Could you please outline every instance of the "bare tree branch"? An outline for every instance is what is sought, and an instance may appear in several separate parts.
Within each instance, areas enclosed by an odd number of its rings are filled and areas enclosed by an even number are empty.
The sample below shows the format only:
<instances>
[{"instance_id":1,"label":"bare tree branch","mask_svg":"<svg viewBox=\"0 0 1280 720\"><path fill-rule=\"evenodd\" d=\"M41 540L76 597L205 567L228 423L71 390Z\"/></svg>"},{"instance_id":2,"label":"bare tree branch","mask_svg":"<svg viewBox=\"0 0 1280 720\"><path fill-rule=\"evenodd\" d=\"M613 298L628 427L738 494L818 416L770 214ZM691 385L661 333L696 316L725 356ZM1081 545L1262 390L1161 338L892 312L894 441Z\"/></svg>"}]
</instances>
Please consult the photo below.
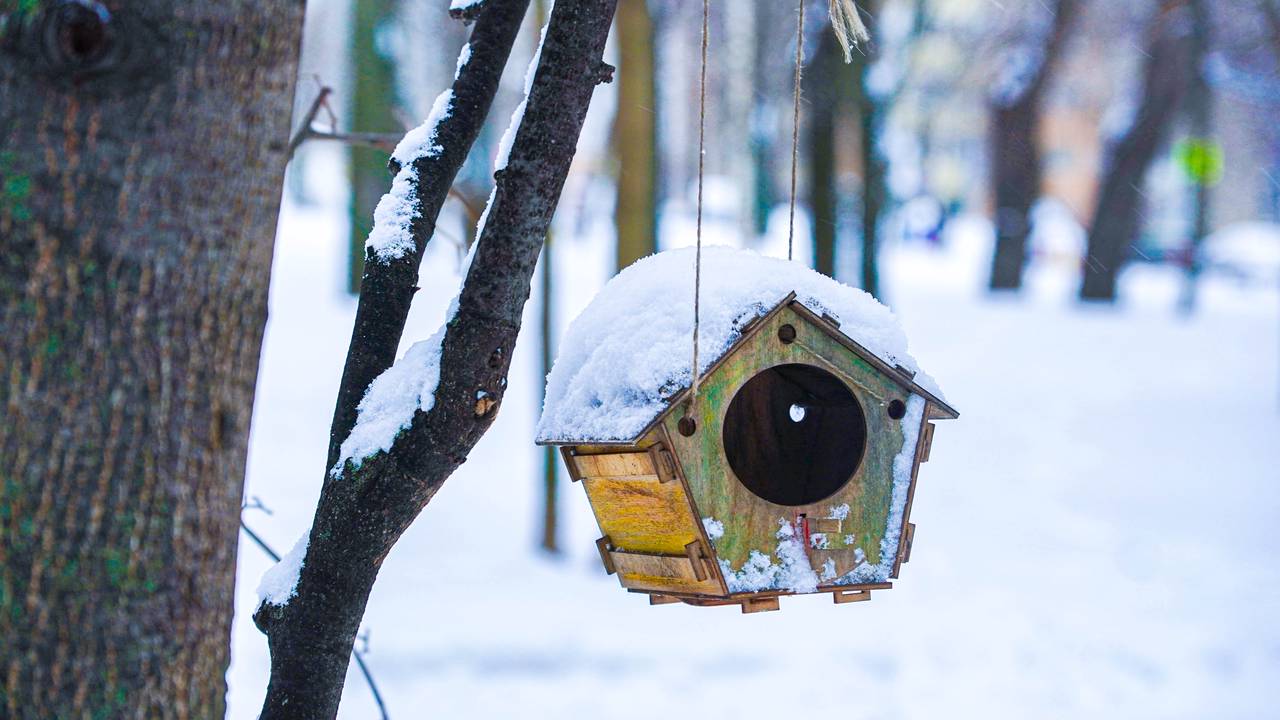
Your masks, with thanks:
<instances>
[{"instance_id":1,"label":"bare tree branch","mask_svg":"<svg viewBox=\"0 0 1280 720\"><path fill-rule=\"evenodd\" d=\"M1130 127L1108 146L1105 171L1088 236L1084 277L1080 292L1081 300L1111 302L1115 300L1118 274L1141 227L1142 187L1143 177L1160 147L1165 141L1190 84L1189 79L1193 72L1194 38L1189 30L1193 20L1188 0L1162 0L1152 24L1147 45L1142 98Z\"/></svg>"},{"instance_id":2,"label":"bare tree branch","mask_svg":"<svg viewBox=\"0 0 1280 720\"><path fill-rule=\"evenodd\" d=\"M1038 63L1022 89L1012 97L993 102L990 132L992 189L995 203L996 246L989 287L994 290L1020 288L1026 259L1031 210L1041 191L1042 173L1039 137L1042 97L1054 70L1060 61L1074 21L1081 11L1082 0L1055 0L1054 17Z\"/></svg>"},{"instance_id":3,"label":"bare tree branch","mask_svg":"<svg viewBox=\"0 0 1280 720\"><path fill-rule=\"evenodd\" d=\"M495 173L496 187L455 314L443 337L439 380L431 411L416 411L409 427L398 435L390 450L365 458L358 468L349 462L335 477L327 473L294 596L285 605L263 604L254 616L259 627L268 634L273 670L261 718L332 718L336 713L351 649L379 567L395 542L466 456L494 420L506 387L506 379L535 263L570 166L595 85L612 77L601 58L617 0L559 0L553 10L529 97L506 166ZM376 316L385 311L367 273L360 311L372 314L364 335L358 318L347 369L351 372L352 358L388 341L393 354L403 328L403 315L390 324ZM486 0L475 31L518 5L523 12L527 0ZM447 158L465 152L459 128L442 126L437 138ZM481 64L496 77L503 65L491 47L481 56L473 35L472 65ZM415 271L427 236L414 226L419 252L408 262L369 265L399 272ZM409 301L393 293L412 289L412 281L385 281L391 304ZM419 194L425 205L438 180L421 167ZM455 116L476 111L476 107L456 109ZM453 88L457 100L463 78Z\"/></svg>"},{"instance_id":4,"label":"bare tree branch","mask_svg":"<svg viewBox=\"0 0 1280 720\"><path fill-rule=\"evenodd\" d=\"M418 217L411 227L416 251L389 262L367 252L357 312L333 418L326 466L331 467L337 461L339 449L355 424L357 406L372 380L393 364L414 294L422 255L435 229L436 221L456 177L484 123L530 0L485 0L470 39L470 57L453 84L452 111L436 128L436 144L443 151L416 160Z\"/></svg>"}]
</instances>

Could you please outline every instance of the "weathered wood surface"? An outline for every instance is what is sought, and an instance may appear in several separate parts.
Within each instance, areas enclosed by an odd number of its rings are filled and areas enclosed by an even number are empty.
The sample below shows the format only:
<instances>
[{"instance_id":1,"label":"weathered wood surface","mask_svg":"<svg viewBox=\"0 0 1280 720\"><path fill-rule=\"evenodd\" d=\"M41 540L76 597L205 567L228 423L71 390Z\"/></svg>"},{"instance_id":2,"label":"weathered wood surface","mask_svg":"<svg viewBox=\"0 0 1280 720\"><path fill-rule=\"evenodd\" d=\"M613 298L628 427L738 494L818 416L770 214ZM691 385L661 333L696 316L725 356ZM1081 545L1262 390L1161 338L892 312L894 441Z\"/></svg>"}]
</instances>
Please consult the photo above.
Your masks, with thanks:
<instances>
[{"instance_id":1,"label":"weathered wood surface","mask_svg":"<svg viewBox=\"0 0 1280 720\"><path fill-rule=\"evenodd\" d=\"M586 478L631 477L651 476L657 479L657 471L652 462L651 456L646 452L635 452L631 453L615 453L595 455L574 455L574 461L579 477Z\"/></svg>"},{"instance_id":2,"label":"weathered wood surface","mask_svg":"<svg viewBox=\"0 0 1280 720\"><path fill-rule=\"evenodd\" d=\"M688 543L698 539L697 528L682 486L677 483L661 483L656 474L613 477L587 477L583 483L602 533L610 537L614 547L636 552L661 553L675 555L683 554Z\"/></svg>"},{"instance_id":3,"label":"weathered wood surface","mask_svg":"<svg viewBox=\"0 0 1280 720\"><path fill-rule=\"evenodd\" d=\"M892 489L892 461L901 450L904 437L900 422L889 417L884 408L894 398L906 402L908 395L901 385L788 307L766 320L764 325L704 379L694 411L699 430L691 437L680 436L676 428L680 413L671 413L662 421L689 483L691 496L701 517L712 517L725 523L725 535L712 542L718 558L728 561L733 569L741 568L753 550L771 554L776 547L780 519L793 522L800 512L818 520L832 519L834 508L848 503L850 515L841 522L841 533L826 533L827 549L821 557L841 557L836 566L852 568L855 548L861 548L870 564L880 562L880 541L886 528ZM754 495L734 477L723 451L722 435L725 412L735 393L762 368L788 363L802 363L820 366L844 380L864 409L868 438L864 456L851 481L829 498L808 505L793 507L771 504ZM796 327L796 341L786 344L778 340L778 328L787 323ZM810 549L816 570L822 566Z\"/></svg>"},{"instance_id":4,"label":"weathered wood surface","mask_svg":"<svg viewBox=\"0 0 1280 720\"><path fill-rule=\"evenodd\" d=\"M0 701L0 718L221 717L224 713L240 500L298 57L303 3L278 0L53 2L0 0L0 369Z\"/></svg>"},{"instance_id":5,"label":"weathered wood surface","mask_svg":"<svg viewBox=\"0 0 1280 720\"><path fill-rule=\"evenodd\" d=\"M721 591L718 582L704 573L700 580L695 567L688 557L613 551L610 556L623 587L630 589L638 589L663 592L679 592L710 595L719 595Z\"/></svg>"}]
</instances>

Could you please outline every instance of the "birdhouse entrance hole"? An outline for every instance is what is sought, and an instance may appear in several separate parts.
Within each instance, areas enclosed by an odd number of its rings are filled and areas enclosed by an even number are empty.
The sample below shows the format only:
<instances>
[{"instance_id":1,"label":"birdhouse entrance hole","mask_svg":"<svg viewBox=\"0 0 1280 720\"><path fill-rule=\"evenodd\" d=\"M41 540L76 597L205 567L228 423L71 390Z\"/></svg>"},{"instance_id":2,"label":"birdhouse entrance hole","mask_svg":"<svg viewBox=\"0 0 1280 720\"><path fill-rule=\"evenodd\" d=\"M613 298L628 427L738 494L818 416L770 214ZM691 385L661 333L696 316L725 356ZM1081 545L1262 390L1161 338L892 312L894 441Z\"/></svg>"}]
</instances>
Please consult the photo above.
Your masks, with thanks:
<instances>
[{"instance_id":1,"label":"birdhouse entrance hole","mask_svg":"<svg viewBox=\"0 0 1280 720\"><path fill-rule=\"evenodd\" d=\"M752 377L734 396L727 411L723 428L723 445L728 463L739 480L753 493L766 501L787 506L799 506L818 502L833 495L851 480L863 457L867 437L866 422L860 402L842 381L823 369L803 364L786 364L769 368Z\"/></svg>"}]
</instances>

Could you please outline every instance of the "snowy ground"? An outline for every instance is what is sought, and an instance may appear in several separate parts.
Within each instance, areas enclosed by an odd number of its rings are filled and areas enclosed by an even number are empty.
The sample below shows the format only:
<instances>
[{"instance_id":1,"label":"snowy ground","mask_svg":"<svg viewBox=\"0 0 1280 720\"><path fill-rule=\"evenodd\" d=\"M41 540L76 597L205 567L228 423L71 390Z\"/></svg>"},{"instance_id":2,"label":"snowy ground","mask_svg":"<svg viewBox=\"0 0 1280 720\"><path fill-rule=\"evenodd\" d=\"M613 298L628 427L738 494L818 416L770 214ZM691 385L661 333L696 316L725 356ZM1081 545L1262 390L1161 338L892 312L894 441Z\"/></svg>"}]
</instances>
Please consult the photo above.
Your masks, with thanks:
<instances>
[{"instance_id":1,"label":"snowy ground","mask_svg":"<svg viewBox=\"0 0 1280 720\"><path fill-rule=\"evenodd\" d=\"M1070 301L1072 287L1059 268L1038 267L1022 301L986 299L977 289L986 255L979 222L963 221L951 252L905 248L886 255L886 288L912 339L912 352L941 383L963 418L941 425L915 501L915 556L893 588L865 604L834 606L826 596L783 599L783 612L744 616L731 608L651 607L601 572L593 544L597 531L579 487L563 488L565 557L552 560L534 550L540 456L532 441L539 387L536 335L522 339L504 409L492 430L401 541L384 566L366 615L370 661L394 718L542 718L764 717L799 712L874 718L977 717L1255 718L1271 715L1280 674L1280 407L1277 290L1243 289L1225 281L1207 283L1201 313L1186 321L1173 314L1177 277L1138 269L1126 275L1121 307L1082 309ZM282 217L250 457L247 496L257 496L274 514L251 510L246 517L277 549L287 550L309 523L322 474L326 434L355 302L341 293L342 213L290 204ZM266 642L251 623L256 583L270 561L248 540L241 544L229 717L254 718L266 686ZM578 271L558 298L566 318L588 302L610 262L602 228L560 225L557 259ZM434 331L456 286L454 252L441 243L430 256L406 341L419 340ZM342 718L376 718L370 694L354 669L347 682ZM693 237L670 223L667 237Z\"/></svg>"}]
</instances>

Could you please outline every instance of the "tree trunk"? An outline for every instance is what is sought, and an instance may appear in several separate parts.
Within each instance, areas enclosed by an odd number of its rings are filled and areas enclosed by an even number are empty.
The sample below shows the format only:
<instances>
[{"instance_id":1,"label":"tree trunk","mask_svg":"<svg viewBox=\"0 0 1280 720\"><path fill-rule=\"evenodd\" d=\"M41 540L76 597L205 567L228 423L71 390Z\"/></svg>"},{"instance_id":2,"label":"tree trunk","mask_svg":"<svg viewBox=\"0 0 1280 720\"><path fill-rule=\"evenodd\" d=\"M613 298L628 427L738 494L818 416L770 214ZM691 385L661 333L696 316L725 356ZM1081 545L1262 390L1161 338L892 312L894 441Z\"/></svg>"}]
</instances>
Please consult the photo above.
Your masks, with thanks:
<instances>
[{"instance_id":1,"label":"tree trunk","mask_svg":"<svg viewBox=\"0 0 1280 720\"><path fill-rule=\"evenodd\" d=\"M859 79L843 62L843 54L833 33L823 32L807 73L806 106L809 110L805 136L808 149L809 199L812 221L814 270L834 278L839 222L837 188L837 116L848 107L844 102Z\"/></svg>"},{"instance_id":2,"label":"tree trunk","mask_svg":"<svg viewBox=\"0 0 1280 720\"><path fill-rule=\"evenodd\" d=\"M1081 299L1112 302L1116 299L1116 284L1120 268L1127 258L1127 251L1141 230L1142 188L1146 172L1155 156L1164 143L1188 85L1193 45L1187 0L1163 0L1151 30L1147 48L1142 99L1131 127L1110 145L1099 197L1089 232L1083 282L1080 293Z\"/></svg>"},{"instance_id":3,"label":"tree trunk","mask_svg":"<svg viewBox=\"0 0 1280 720\"><path fill-rule=\"evenodd\" d=\"M248 437L299 48L303 3L274 1L212 3L148 2L44 2L0 16L0 365L0 406L0 717L221 717L224 711L239 515Z\"/></svg>"},{"instance_id":4,"label":"tree trunk","mask_svg":"<svg viewBox=\"0 0 1280 720\"><path fill-rule=\"evenodd\" d=\"M255 614L255 622L268 636L272 660L271 678L261 718L333 718L336 714L353 644L376 575L387 553L492 424L506 390L509 367L536 261L569 169L595 85L611 78L612 69L600 61L617 0L559 0L554 6L522 120L515 131L508 163L495 173L496 184L453 317L445 327L438 358L438 377L430 410L415 409L390 446L327 472L292 596L281 604L263 603ZM459 125L471 127L479 97L469 90L474 72L490 77L502 72L494 48L478 47L476 37L487 20L527 6L527 0L487 0L474 6L481 16L473 33L471 58L454 84L454 112L436 130L441 157L453 157L467 149ZM427 208L432 165L415 163L417 208L423 219L411 229L416 251L393 263L406 266L421 255L438 209ZM365 286L361 294L361 310L375 311L377 298L371 292L373 276L392 265L366 254ZM372 340L381 346L393 338L386 324L370 326L370 334L354 333L349 359L363 356L362 346ZM389 297L398 297L408 275L387 274ZM410 354L399 361L412 364L418 356ZM520 23L518 16L508 24L514 30Z\"/></svg>"},{"instance_id":5,"label":"tree trunk","mask_svg":"<svg viewBox=\"0 0 1280 720\"><path fill-rule=\"evenodd\" d=\"M544 244L541 277L542 304L540 309L541 371L536 382L540 389L539 408L545 399L546 379L550 374L554 361L554 320L555 314L554 291L554 254L552 232L549 228ZM542 449L543 461L541 475L543 507L540 545L543 550L553 554L559 553L558 536L558 498L559 460L556 447L547 446ZM533 8L535 17L539 26L545 25L547 18L547 0L534 0Z\"/></svg>"},{"instance_id":6,"label":"tree trunk","mask_svg":"<svg viewBox=\"0 0 1280 720\"><path fill-rule=\"evenodd\" d=\"M769 218L776 200L773 165L775 134L765 127L764 118L768 116L771 105L768 98L769 67L773 59L772 48L768 47L771 36L773 14L771 0L754 0L751 10L757 16L753 26L753 46L751 70L751 84L755 91L748 125L753 182L752 192L750 196L754 234L760 238L767 233Z\"/></svg>"},{"instance_id":7,"label":"tree trunk","mask_svg":"<svg viewBox=\"0 0 1280 720\"><path fill-rule=\"evenodd\" d=\"M394 114L397 100L394 63L378 49L377 36L380 30L395 17L396 0L354 0L350 44L352 68L352 90L349 105L349 117L352 131L385 133L403 131ZM386 187L388 153L374 148L351 145L348 149L350 190L349 209L350 225L348 263L348 289L352 294L359 291L364 268L365 241L371 229L374 210Z\"/></svg>"},{"instance_id":8,"label":"tree trunk","mask_svg":"<svg viewBox=\"0 0 1280 720\"><path fill-rule=\"evenodd\" d=\"M1212 177L1213 169L1207 166L1211 161L1208 156L1214 143L1212 138L1214 97L1212 87L1206 76L1205 68L1211 45L1211 25L1205 0L1190 0L1189 6L1193 17L1191 70L1190 85L1187 91L1187 110L1194 141L1203 156L1199 159L1205 165L1192 168L1194 188L1194 212L1186 259L1187 271L1178 309L1185 315L1193 314L1196 305L1199 278L1203 269L1201 248L1210 228L1211 195L1210 188L1217 178Z\"/></svg>"},{"instance_id":9,"label":"tree trunk","mask_svg":"<svg viewBox=\"0 0 1280 720\"><path fill-rule=\"evenodd\" d=\"M613 131L613 141L618 163L615 218L617 233L616 269L620 271L637 260L657 252L656 214L657 178L654 31L646 0L619 0L616 24L619 55L617 109Z\"/></svg>"},{"instance_id":10,"label":"tree trunk","mask_svg":"<svg viewBox=\"0 0 1280 720\"><path fill-rule=\"evenodd\" d=\"M553 350L554 300L554 254L551 234L549 230L542 255L542 299L540 331L542 340L541 369L537 382L541 389L540 399L545 401L545 380L551 372L555 358ZM540 547L549 553L556 554L560 552L558 541L558 484L560 463L556 446L543 447L542 486L543 508Z\"/></svg>"},{"instance_id":11,"label":"tree trunk","mask_svg":"<svg viewBox=\"0 0 1280 720\"><path fill-rule=\"evenodd\" d=\"M878 242L881 219L888 193L887 182L888 167L886 160L877 147L882 131L884 114L887 110L886 101L873 95L867 88L868 77L876 56L874 45L869 45L860 52L853 52L853 62L857 79L855 99L859 115L859 134L863 165L861 196L861 224L862 246L860 265L860 283L863 290L879 299L881 293L878 269ZM863 3L863 7L871 18L876 18L880 3ZM868 27L875 38L875 26L869 23Z\"/></svg>"},{"instance_id":12,"label":"tree trunk","mask_svg":"<svg viewBox=\"0 0 1280 720\"><path fill-rule=\"evenodd\" d=\"M1041 192L1042 172L1039 142L1042 97L1064 47L1070 25L1079 10L1081 0L1057 0L1050 34L1044 42L1039 63L1027 78L1019 78L1020 88L994 94L992 105L991 146L991 174L995 212L996 242L990 285L991 290L1016 289L1021 287L1031 225L1031 211Z\"/></svg>"}]
</instances>

